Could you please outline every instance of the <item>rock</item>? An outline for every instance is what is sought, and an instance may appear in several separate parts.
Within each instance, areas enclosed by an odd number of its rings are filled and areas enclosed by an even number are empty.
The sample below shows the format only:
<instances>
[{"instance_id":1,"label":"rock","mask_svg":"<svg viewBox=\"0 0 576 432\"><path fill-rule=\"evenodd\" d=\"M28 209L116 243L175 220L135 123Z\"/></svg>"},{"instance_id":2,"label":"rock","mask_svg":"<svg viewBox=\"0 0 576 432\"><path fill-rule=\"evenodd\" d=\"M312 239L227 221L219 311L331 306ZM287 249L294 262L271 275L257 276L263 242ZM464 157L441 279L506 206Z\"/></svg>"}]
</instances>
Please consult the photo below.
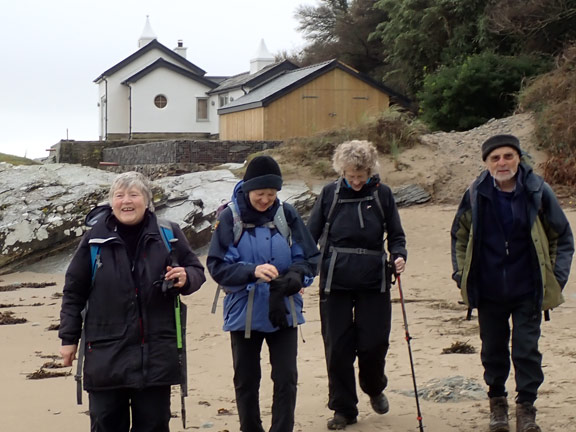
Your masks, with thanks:
<instances>
[{"instance_id":1,"label":"rock","mask_svg":"<svg viewBox=\"0 0 576 432\"><path fill-rule=\"evenodd\" d=\"M422 187L415 184L394 188L392 188L396 203L398 207L404 207L417 204L421 204L427 202L431 199L431 195Z\"/></svg>"},{"instance_id":2,"label":"rock","mask_svg":"<svg viewBox=\"0 0 576 432\"><path fill-rule=\"evenodd\" d=\"M89 210L107 198L109 187L116 174L92 168L66 164L55 164L39 166L15 166L1 164L0 172L0 274L16 270L26 264L58 254L62 255L62 260L55 260L54 264L60 270L70 258L71 251L86 230L84 219ZM159 216L176 222L180 225L194 249L199 249L209 242L217 208L230 199L233 188L238 180L228 169L183 174L176 177L166 177L152 182L156 211ZM308 212L316 199L303 182L286 183L279 194L280 199L289 202L302 212Z\"/></svg>"}]
</instances>

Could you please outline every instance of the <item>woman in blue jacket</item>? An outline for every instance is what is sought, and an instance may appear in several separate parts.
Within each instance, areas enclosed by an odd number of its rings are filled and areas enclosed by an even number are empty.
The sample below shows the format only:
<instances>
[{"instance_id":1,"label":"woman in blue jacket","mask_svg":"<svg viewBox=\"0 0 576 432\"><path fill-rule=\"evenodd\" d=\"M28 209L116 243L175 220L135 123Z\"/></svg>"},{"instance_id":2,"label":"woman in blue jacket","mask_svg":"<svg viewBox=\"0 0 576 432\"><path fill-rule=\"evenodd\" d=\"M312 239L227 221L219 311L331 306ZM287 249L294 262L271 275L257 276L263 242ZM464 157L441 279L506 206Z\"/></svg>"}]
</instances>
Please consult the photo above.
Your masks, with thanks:
<instances>
[{"instance_id":1,"label":"woman in blue jacket","mask_svg":"<svg viewBox=\"0 0 576 432\"><path fill-rule=\"evenodd\" d=\"M297 380L297 325L303 323L301 289L311 283L315 274L315 263L318 253L315 243L295 209L290 205L279 201L276 194L282 187L281 171L275 160L268 156L257 156L248 166L243 180L236 185L231 203L221 214L211 241L207 262L207 266L213 279L222 286L226 294L224 301L224 330L230 332L234 371L234 381L241 432L264 432L259 409L260 354L264 339L269 348L274 386L271 432L291 432L294 426Z\"/></svg>"}]
</instances>

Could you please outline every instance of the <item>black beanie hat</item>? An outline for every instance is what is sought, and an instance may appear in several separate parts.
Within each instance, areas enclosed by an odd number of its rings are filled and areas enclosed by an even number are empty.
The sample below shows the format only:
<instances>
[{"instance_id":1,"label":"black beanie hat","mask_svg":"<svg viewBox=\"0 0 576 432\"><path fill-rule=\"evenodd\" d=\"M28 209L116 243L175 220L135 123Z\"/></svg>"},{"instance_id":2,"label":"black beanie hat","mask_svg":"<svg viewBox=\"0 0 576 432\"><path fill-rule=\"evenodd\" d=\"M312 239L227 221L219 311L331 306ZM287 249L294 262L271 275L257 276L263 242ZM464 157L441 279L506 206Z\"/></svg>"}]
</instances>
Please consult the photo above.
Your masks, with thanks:
<instances>
[{"instance_id":1,"label":"black beanie hat","mask_svg":"<svg viewBox=\"0 0 576 432\"><path fill-rule=\"evenodd\" d=\"M493 136L486 140L482 145L482 160L485 161L489 154L494 150L498 148L506 146L514 148L518 153L521 157L522 153L520 146L520 143L517 137L513 135L502 134Z\"/></svg>"},{"instance_id":2,"label":"black beanie hat","mask_svg":"<svg viewBox=\"0 0 576 432\"><path fill-rule=\"evenodd\" d=\"M270 188L278 190L281 190L282 184L282 177L279 165L271 156L258 156L251 160L247 167L243 180L242 190L247 193L253 190Z\"/></svg>"}]
</instances>

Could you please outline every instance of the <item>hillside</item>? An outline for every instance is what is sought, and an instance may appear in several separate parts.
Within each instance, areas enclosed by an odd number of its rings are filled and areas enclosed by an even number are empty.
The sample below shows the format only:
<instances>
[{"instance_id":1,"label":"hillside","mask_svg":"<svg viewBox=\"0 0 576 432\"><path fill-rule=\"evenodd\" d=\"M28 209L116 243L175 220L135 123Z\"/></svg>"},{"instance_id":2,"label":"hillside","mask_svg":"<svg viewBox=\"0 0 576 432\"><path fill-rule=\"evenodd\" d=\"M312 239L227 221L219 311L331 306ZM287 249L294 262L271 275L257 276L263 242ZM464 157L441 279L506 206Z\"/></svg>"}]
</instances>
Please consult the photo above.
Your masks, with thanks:
<instances>
[{"instance_id":1,"label":"hillside","mask_svg":"<svg viewBox=\"0 0 576 432\"><path fill-rule=\"evenodd\" d=\"M432 195L434 203L449 204L457 204L470 182L485 168L479 152L482 142L494 134L513 134L519 138L523 149L531 156L536 172L542 174L542 165L547 159L546 153L537 146L534 134L535 123L532 113L524 113L497 120L492 120L482 126L463 132L439 132L420 136L420 144L400 152L396 159L389 155L383 155L380 160L382 180L391 187L417 183L422 186ZM292 164L285 157L280 159L287 179L305 179L310 187L314 189L330 180L319 175L309 168ZM573 192L560 188L555 188L563 204L568 206L576 203Z\"/></svg>"}]
</instances>

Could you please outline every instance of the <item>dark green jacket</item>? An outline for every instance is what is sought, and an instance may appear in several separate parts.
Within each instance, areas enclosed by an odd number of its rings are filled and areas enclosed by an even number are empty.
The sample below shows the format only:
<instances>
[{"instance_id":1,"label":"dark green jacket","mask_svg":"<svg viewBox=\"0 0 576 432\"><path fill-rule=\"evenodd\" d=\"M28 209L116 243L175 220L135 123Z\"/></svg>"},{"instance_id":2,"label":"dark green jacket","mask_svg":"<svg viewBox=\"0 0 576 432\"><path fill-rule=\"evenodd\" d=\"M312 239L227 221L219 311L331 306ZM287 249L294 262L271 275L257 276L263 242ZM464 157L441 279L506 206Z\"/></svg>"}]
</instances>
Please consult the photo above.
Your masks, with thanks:
<instances>
[{"instance_id":1,"label":"dark green jacket","mask_svg":"<svg viewBox=\"0 0 576 432\"><path fill-rule=\"evenodd\" d=\"M531 241L537 262L534 263L535 276L541 288L537 294L537 299L543 310L551 309L565 302L561 292L568 279L574 248L573 236L569 223L550 186L525 163L521 163L518 173L521 176L528 202L528 216L531 229ZM478 272L491 270L479 268L479 249L480 242L475 240L481 235L482 230L479 226L479 207L484 199L478 187L485 182L493 182L488 171L484 171L465 192L454 219L451 231L451 244L453 273L452 277L457 283L465 303L470 307L477 307L480 291Z\"/></svg>"}]
</instances>

